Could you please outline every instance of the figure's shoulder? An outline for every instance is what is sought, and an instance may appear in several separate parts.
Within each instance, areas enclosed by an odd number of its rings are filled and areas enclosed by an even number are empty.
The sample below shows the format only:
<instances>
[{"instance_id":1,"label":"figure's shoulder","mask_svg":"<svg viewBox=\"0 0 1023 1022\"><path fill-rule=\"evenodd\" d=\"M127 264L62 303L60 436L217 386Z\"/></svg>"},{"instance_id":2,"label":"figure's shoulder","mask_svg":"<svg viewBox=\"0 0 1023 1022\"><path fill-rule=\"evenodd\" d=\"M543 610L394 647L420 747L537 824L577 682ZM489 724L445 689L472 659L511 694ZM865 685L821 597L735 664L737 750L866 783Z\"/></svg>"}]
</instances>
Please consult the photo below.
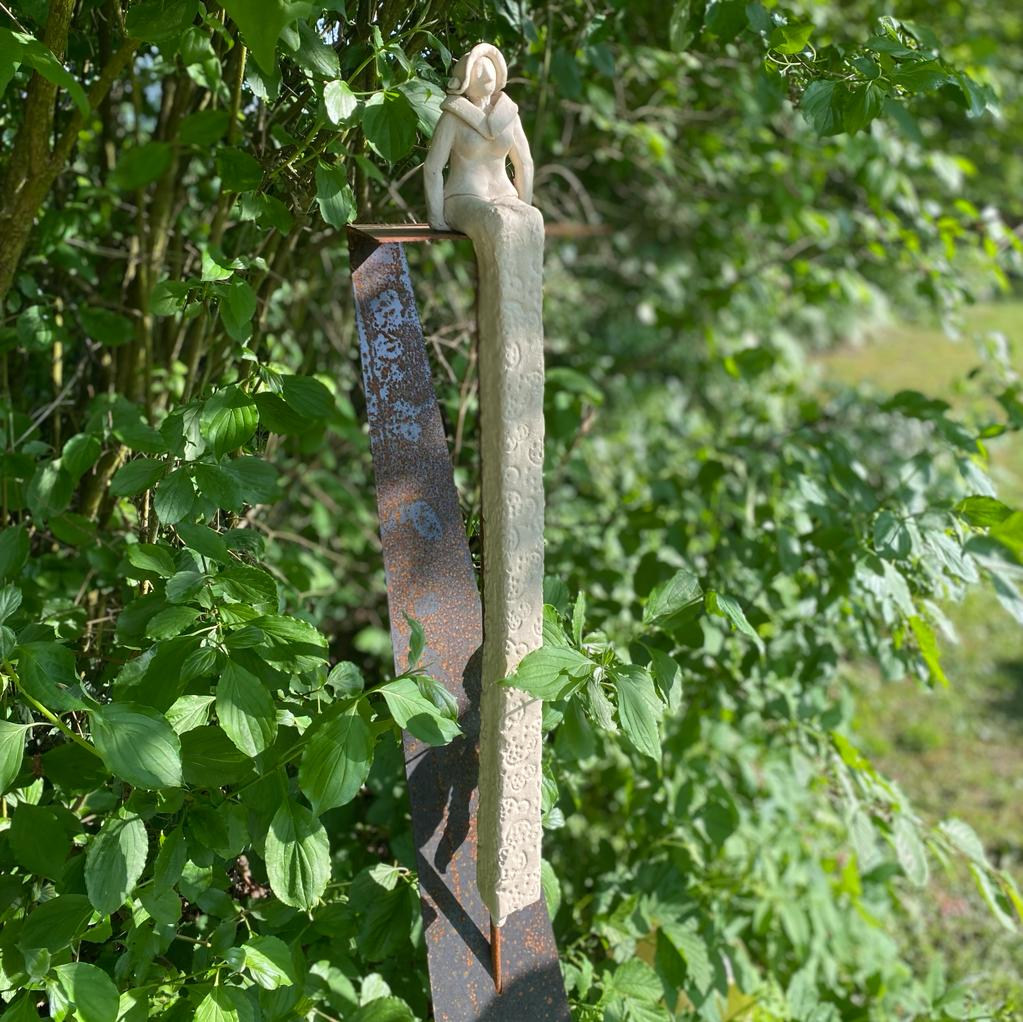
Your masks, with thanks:
<instances>
[{"instance_id":1,"label":"figure's shoulder","mask_svg":"<svg viewBox=\"0 0 1023 1022\"><path fill-rule=\"evenodd\" d=\"M502 92L495 106L495 111L500 110L506 116L510 117L518 114L518 106L507 93Z\"/></svg>"},{"instance_id":2,"label":"figure's shoulder","mask_svg":"<svg viewBox=\"0 0 1023 1022\"><path fill-rule=\"evenodd\" d=\"M496 136L518 118L518 106L507 94L502 92L494 104L489 119L492 130Z\"/></svg>"},{"instance_id":3,"label":"figure's shoulder","mask_svg":"<svg viewBox=\"0 0 1023 1022\"><path fill-rule=\"evenodd\" d=\"M441 104L442 116L444 112L449 114L468 125L487 138L492 138L484 112L465 97L460 95L453 95L447 97Z\"/></svg>"}]
</instances>

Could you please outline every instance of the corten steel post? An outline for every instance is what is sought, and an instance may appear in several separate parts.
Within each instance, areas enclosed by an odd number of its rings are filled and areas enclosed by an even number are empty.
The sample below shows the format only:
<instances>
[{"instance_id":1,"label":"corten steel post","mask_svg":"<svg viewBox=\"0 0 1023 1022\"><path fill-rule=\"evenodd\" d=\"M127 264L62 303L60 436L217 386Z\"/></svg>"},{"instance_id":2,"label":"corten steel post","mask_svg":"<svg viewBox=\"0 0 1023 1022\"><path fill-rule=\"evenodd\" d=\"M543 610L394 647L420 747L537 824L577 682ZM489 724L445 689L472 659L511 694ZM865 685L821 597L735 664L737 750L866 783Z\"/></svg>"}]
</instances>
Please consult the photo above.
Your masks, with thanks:
<instances>
[{"instance_id":1,"label":"corten steel post","mask_svg":"<svg viewBox=\"0 0 1023 1022\"><path fill-rule=\"evenodd\" d=\"M486 1019L495 1022L568 1022L570 1017L550 921L543 899L509 917L501 929L501 992L494 987L489 914L476 889L476 829L482 612L480 597L453 478L452 468L402 243L459 236L418 225L354 225L348 232L362 368L370 432L396 670L404 672L408 635L405 613L422 622L428 643L423 666L456 697L464 736L441 748L427 746L405 731L403 739L435 1019L445 1022Z\"/></svg>"}]
</instances>

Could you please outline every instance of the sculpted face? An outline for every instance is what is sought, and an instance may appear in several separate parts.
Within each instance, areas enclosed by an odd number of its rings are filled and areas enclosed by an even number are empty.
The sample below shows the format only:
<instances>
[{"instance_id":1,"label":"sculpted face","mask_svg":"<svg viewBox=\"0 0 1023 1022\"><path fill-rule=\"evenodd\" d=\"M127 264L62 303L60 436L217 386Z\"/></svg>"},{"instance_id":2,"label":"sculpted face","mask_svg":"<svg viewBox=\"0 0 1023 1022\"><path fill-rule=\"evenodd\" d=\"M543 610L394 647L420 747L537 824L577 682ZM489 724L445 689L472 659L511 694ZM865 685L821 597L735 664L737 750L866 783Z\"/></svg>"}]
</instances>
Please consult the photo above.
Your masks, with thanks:
<instances>
[{"instance_id":1,"label":"sculpted face","mask_svg":"<svg viewBox=\"0 0 1023 1022\"><path fill-rule=\"evenodd\" d=\"M489 98L495 91L497 79L497 73L493 61L488 57L482 57L475 62L470 75L470 80L466 91L471 100L476 101Z\"/></svg>"}]
</instances>

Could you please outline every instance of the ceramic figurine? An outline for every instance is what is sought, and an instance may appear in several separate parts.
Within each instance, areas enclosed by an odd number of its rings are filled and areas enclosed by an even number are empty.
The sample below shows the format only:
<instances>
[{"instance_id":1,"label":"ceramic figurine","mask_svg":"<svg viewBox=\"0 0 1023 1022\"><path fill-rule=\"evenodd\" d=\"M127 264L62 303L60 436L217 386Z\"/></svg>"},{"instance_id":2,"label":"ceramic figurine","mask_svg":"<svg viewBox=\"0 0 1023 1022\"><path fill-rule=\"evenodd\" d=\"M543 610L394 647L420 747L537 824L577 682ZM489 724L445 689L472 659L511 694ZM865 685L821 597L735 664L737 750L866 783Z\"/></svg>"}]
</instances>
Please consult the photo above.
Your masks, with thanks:
<instances>
[{"instance_id":1,"label":"ceramic figurine","mask_svg":"<svg viewBox=\"0 0 1023 1022\"><path fill-rule=\"evenodd\" d=\"M499 684L542 639L543 579L543 455L544 451L542 281L544 229L542 214L532 205L533 164L515 103L505 92L507 66L499 49L483 42L455 64L424 169L428 218L432 228L461 230L473 240L479 269L478 302L482 476L484 645L481 717L477 884L495 925L500 927L509 915L541 897L541 703L522 691Z\"/></svg>"}]
</instances>

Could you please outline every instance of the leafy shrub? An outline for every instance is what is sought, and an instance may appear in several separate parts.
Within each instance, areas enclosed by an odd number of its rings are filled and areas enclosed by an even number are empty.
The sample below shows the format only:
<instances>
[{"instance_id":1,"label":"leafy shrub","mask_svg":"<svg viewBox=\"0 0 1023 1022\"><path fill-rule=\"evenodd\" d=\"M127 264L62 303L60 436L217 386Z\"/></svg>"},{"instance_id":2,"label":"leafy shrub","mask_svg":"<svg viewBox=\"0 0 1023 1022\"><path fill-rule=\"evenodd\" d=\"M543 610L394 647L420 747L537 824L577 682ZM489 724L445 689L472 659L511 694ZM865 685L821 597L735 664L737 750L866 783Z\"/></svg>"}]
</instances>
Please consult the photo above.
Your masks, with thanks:
<instances>
[{"instance_id":1,"label":"leafy shrub","mask_svg":"<svg viewBox=\"0 0 1023 1022\"><path fill-rule=\"evenodd\" d=\"M484 37L500 42L527 81L539 187L549 218L608 219L611 237L551 243L548 258L548 643L517 678L546 699L545 884L575 1012L582 1019L727 1018L963 1018L979 998L916 965L891 928L936 860L961 859L1005 926L1021 911L1017 887L960 820L932 828L857 750L838 664L854 650L876 655L888 675L943 680L936 643L942 604L985 575L1019 620L1019 516L996 502L983 468L988 440L1021 426L1018 382L1003 373L999 422L962 421L925 395L822 395L807 385L800 343L825 344L889 302L925 302L944 311L1018 269L1018 240L982 202L1009 194L1019 163L1011 128L981 117L1016 58L947 50L920 24L874 18L870 5L695 3L588 6L339 4L142 0L129 4L17 3L0 28L2 111L0 401L6 443L0 469L0 649L0 993L8 1022L48 1015L83 1019L407 1019L429 1013L428 988L398 727L447 742L458 728L438 687L416 667L426 637L415 630L406 673L392 678L372 493L340 230L356 216L397 218L420 201L402 190L436 118L449 55ZM470 267L442 245L411 254L471 534L478 519ZM939 148L954 137L965 152L1003 151L1004 174ZM974 203L958 192L975 175Z\"/></svg>"}]
</instances>

